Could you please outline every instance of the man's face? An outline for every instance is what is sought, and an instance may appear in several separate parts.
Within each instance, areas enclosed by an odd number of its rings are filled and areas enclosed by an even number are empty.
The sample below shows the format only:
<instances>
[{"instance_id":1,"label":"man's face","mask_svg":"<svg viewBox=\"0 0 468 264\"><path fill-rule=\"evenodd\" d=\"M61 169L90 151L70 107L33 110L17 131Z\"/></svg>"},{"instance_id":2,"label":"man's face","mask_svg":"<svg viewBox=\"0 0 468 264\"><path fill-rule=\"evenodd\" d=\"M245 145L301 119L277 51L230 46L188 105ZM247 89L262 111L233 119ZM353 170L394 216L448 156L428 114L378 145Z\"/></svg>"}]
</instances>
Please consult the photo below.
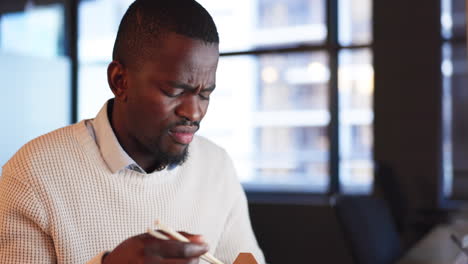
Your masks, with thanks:
<instances>
[{"instance_id":1,"label":"man's face","mask_svg":"<svg viewBox=\"0 0 468 264\"><path fill-rule=\"evenodd\" d=\"M201 41L182 36L175 33L168 33L162 45L149 52L155 55L143 60L137 69L127 69L127 99L125 105L127 131L133 143L146 155L153 155L158 158L162 157L170 162L182 162L187 154L187 148L207 111L210 95L215 86L215 76L219 55L218 44L207 44Z\"/></svg>"}]
</instances>

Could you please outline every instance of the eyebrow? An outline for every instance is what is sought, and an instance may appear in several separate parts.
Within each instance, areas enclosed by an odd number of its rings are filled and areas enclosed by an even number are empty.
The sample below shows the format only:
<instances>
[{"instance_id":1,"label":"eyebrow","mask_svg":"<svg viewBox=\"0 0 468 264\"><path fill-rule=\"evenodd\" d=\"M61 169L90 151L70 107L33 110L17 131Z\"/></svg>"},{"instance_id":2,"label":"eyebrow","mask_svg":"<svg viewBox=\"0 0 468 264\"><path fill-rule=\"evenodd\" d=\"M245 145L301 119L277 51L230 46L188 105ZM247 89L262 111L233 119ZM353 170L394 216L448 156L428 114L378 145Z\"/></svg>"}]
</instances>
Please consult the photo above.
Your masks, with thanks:
<instances>
[{"instance_id":1,"label":"eyebrow","mask_svg":"<svg viewBox=\"0 0 468 264\"><path fill-rule=\"evenodd\" d=\"M192 90L197 90L197 88L193 86L187 84L174 81L168 81L167 83L172 86L176 88L182 89L185 90L189 90L194 91ZM212 85L212 86L199 90L204 92L209 91L213 91L216 87L216 85Z\"/></svg>"}]
</instances>

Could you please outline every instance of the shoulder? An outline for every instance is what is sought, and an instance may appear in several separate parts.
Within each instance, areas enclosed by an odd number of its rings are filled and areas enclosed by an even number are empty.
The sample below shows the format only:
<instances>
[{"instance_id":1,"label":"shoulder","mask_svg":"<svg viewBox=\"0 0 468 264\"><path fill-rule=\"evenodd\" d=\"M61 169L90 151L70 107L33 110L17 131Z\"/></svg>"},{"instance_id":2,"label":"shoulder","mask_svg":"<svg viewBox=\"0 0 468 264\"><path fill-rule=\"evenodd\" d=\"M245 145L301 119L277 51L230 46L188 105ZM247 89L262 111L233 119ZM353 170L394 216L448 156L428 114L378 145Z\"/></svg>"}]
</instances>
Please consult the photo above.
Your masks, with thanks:
<instances>
[{"instance_id":1,"label":"shoulder","mask_svg":"<svg viewBox=\"0 0 468 264\"><path fill-rule=\"evenodd\" d=\"M5 165L3 169L6 170L13 170L19 173L25 170L30 170L39 167L52 165L52 161L57 159L60 160L66 158L63 154L71 152L69 151L77 146L78 141L75 135L79 126L84 126L83 122L63 127L40 136L30 141L20 148Z\"/></svg>"},{"instance_id":2,"label":"shoulder","mask_svg":"<svg viewBox=\"0 0 468 264\"><path fill-rule=\"evenodd\" d=\"M231 159L226 150L222 147L210 140L202 136L195 136L194 140L189 148L189 158L195 161L200 164L208 163L212 165L219 165L224 164L227 162L231 162Z\"/></svg>"},{"instance_id":3,"label":"shoulder","mask_svg":"<svg viewBox=\"0 0 468 264\"><path fill-rule=\"evenodd\" d=\"M211 177L210 181L213 183L217 183L228 186L233 186L240 185L237 173L232 159L225 149L208 139L202 136L197 136L189 148L189 165L193 171L202 170L204 175L203 177Z\"/></svg>"},{"instance_id":4,"label":"shoulder","mask_svg":"<svg viewBox=\"0 0 468 264\"><path fill-rule=\"evenodd\" d=\"M226 155L226 152L224 148L218 145L206 137L198 135L194 137L194 141L192 142L194 151L213 152L218 154L223 153Z\"/></svg>"}]
</instances>

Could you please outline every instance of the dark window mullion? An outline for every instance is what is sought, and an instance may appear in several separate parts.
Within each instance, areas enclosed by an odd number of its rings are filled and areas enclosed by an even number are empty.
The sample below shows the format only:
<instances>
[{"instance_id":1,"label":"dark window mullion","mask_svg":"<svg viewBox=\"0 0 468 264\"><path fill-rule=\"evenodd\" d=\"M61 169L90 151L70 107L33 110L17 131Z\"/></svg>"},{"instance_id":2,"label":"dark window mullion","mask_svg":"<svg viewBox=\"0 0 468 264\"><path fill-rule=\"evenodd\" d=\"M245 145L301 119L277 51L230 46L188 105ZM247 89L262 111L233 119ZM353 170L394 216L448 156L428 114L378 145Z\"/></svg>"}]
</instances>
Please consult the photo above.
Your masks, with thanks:
<instances>
[{"instance_id":1,"label":"dark window mullion","mask_svg":"<svg viewBox=\"0 0 468 264\"><path fill-rule=\"evenodd\" d=\"M278 47L264 48L260 48L248 50L229 52L221 52L220 55L223 56L230 56L249 55L270 54L291 53L295 52L314 51L323 51L328 49L329 48L325 45L300 45L296 46L286 46Z\"/></svg>"},{"instance_id":2,"label":"dark window mullion","mask_svg":"<svg viewBox=\"0 0 468 264\"><path fill-rule=\"evenodd\" d=\"M340 193L339 174L339 105L338 82L338 54L339 50L338 35L338 0L327 0L327 24L328 32L327 43L329 55L330 74L329 93L329 109L331 118L329 128L330 147L329 160L329 167L330 181L329 194L334 195Z\"/></svg>"},{"instance_id":3,"label":"dark window mullion","mask_svg":"<svg viewBox=\"0 0 468 264\"><path fill-rule=\"evenodd\" d=\"M268 48L256 49L239 51L231 52L221 52L220 55L223 56L232 56L249 55L272 54L290 53L297 52L317 51L321 51L332 52L341 49L346 49L350 50L353 49L357 49L372 48L371 44L355 45L341 46L337 43L330 45L327 43L323 45L300 45L291 47L291 46Z\"/></svg>"},{"instance_id":4,"label":"dark window mullion","mask_svg":"<svg viewBox=\"0 0 468 264\"><path fill-rule=\"evenodd\" d=\"M65 44L66 48L65 51L70 60L71 65L70 70L70 79L71 91L70 95L71 109L71 123L76 123L78 120L78 5L79 0L71 0L67 1L63 1L65 2L64 14L65 12Z\"/></svg>"}]
</instances>

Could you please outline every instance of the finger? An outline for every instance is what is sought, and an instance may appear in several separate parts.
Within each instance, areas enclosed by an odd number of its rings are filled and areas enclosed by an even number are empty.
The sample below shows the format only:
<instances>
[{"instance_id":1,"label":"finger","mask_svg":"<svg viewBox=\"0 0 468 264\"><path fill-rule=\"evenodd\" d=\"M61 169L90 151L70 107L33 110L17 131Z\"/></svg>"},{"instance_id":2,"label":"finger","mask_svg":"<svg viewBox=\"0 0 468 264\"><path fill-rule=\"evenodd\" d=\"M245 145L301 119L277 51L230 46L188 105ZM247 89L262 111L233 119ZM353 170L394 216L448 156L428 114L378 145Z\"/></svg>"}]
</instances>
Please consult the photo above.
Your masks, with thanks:
<instances>
[{"instance_id":1,"label":"finger","mask_svg":"<svg viewBox=\"0 0 468 264\"><path fill-rule=\"evenodd\" d=\"M144 264L156 264L154 263L161 264L199 264L199 258L182 259L178 258L163 258L159 256L152 256L148 257L145 257L145 259L143 261Z\"/></svg>"},{"instance_id":2,"label":"finger","mask_svg":"<svg viewBox=\"0 0 468 264\"><path fill-rule=\"evenodd\" d=\"M207 243L202 235L191 234L186 232L179 232L179 233L187 238L193 243Z\"/></svg>"},{"instance_id":3,"label":"finger","mask_svg":"<svg viewBox=\"0 0 468 264\"><path fill-rule=\"evenodd\" d=\"M172 240L160 240L155 238L152 240L148 240L145 244L145 255L157 255L166 258L191 258L198 257L204 254L208 251L208 246L205 244L189 243Z\"/></svg>"},{"instance_id":4,"label":"finger","mask_svg":"<svg viewBox=\"0 0 468 264\"><path fill-rule=\"evenodd\" d=\"M199 264L199 258L181 259L173 258L163 259L158 263L165 264Z\"/></svg>"},{"instance_id":5,"label":"finger","mask_svg":"<svg viewBox=\"0 0 468 264\"><path fill-rule=\"evenodd\" d=\"M164 259L160 256L145 256L143 260L143 261L137 263L150 264L159 264L163 263Z\"/></svg>"},{"instance_id":6,"label":"finger","mask_svg":"<svg viewBox=\"0 0 468 264\"><path fill-rule=\"evenodd\" d=\"M189 240L190 242L199 243L205 243L203 236L189 233L181 231L180 231L176 233L178 233ZM158 229L157 232L161 233L173 240L180 240L163 230Z\"/></svg>"},{"instance_id":7,"label":"finger","mask_svg":"<svg viewBox=\"0 0 468 264\"><path fill-rule=\"evenodd\" d=\"M203 236L201 235L191 234L186 232L180 231L182 232L178 232L178 233L187 238L190 242L195 243L202 244L206 244L206 242ZM162 230L157 230L157 232L158 232L169 238L173 240L179 240L172 236L168 233Z\"/></svg>"}]
</instances>

